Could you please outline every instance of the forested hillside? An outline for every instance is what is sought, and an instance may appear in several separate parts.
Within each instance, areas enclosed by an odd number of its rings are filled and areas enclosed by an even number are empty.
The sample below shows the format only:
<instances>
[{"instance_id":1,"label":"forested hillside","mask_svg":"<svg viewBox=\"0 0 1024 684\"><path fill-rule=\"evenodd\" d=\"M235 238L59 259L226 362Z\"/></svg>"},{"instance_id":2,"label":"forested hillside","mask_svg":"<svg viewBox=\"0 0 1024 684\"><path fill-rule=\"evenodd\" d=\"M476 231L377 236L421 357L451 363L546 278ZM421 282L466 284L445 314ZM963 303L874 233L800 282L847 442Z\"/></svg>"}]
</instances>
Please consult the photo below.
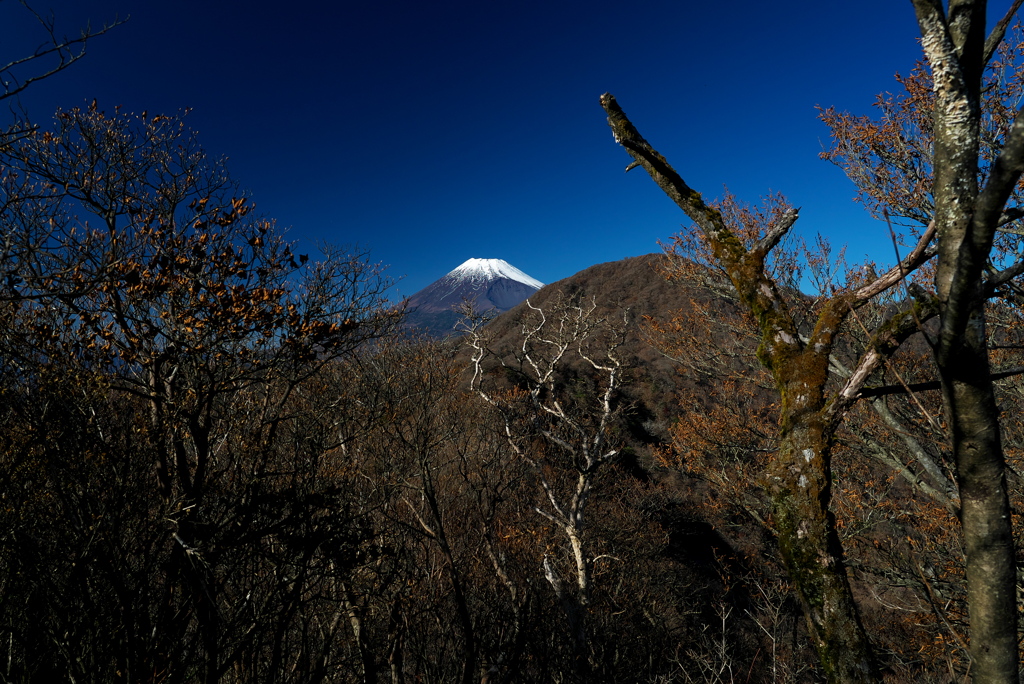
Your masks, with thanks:
<instances>
[{"instance_id":1,"label":"forested hillside","mask_svg":"<svg viewBox=\"0 0 1024 684\"><path fill-rule=\"evenodd\" d=\"M451 342L401 338L379 289L387 282L361 257L301 263L266 225L230 200L194 202L186 194L175 223L155 242L128 211L124 223L83 234L18 230L33 268L8 281L4 346L3 622L11 657L4 676L11 681L73 678L77 681L726 681L816 681L819 676L799 607L779 559L762 470L776 448L777 406L754 356L756 331L722 282L703 270L669 281L675 263L660 254L603 264L545 288L513 310ZM885 665L903 682L967 666L956 644L965 623L961 557L940 440L917 413L921 401L937 416L933 392L864 407L840 438L835 508L864 619ZM67 116L108 143L107 127L152 125L83 110ZM900 362L907 383L928 378L914 369L922 349L908 345ZM23 193L23 206L51 210L68 204ZM1020 383L1007 381L1002 405L1016 403ZM159 201L140 191L130 209Z\"/></svg>"},{"instance_id":2,"label":"forested hillside","mask_svg":"<svg viewBox=\"0 0 1024 684\"><path fill-rule=\"evenodd\" d=\"M951 2L951 20L940 3L914 0L929 66L900 79L901 92L879 99L880 120L822 110L833 144L823 155L849 174L864 205L892 231L893 264L849 263L823 239L796 239L797 209L776 193L755 207L730 196L707 202L642 135L611 94L600 99L617 143L692 221L659 254L600 264L542 289L494 319L465 307L458 338L439 341L411 335L386 295L393 282L365 251L326 246L317 254L301 253L204 149L184 117L90 106L61 110L44 126L19 120L0 135L0 674L3 682L526 682L1017 682L1024 395L1021 259L1024 126L1012 108L1024 90L1021 41L1000 45L1019 1L984 40L984 3ZM55 39L56 73L78 58Z\"/></svg>"}]
</instances>

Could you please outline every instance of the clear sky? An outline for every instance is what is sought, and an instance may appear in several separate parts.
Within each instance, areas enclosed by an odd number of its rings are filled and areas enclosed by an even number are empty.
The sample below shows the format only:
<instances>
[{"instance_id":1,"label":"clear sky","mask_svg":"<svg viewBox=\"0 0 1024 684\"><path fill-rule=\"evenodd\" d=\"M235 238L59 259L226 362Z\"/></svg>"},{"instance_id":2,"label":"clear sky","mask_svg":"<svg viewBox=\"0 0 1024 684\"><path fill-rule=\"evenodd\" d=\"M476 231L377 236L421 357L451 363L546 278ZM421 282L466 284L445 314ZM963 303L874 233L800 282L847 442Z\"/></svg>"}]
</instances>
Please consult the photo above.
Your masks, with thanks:
<instances>
[{"instance_id":1,"label":"clear sky","mask_svg":"<svg viewBox=\"0 0 1024 684\"><path fill-rule=\"evenodd\" d=\"M802 210L798 228L807 236L821 231L836 245L849 244L848 256L892 260L887 234L852 200L854 189L839 169L817 158L829 132L816 118L816 104L869 113L874 94L895 88L894 73L907 73L920 54L910 0L821 1L685 0L582 1L376 0L371 2L292 0L31 0L37 10L54 12L59 30L72 35L89 20L94 26L130 15L129 22L90 44L86 59L26 92L21 104L43 124L58 106L71 107L97 99L101 108L170 113L191 107L188 120L211 155L229 157L228 167L265 215L275 218L307 250L310 243L361 244L398 279L398 293L410 295L471 257L504 259L542 282L553 282L594 264L656 251L687 219L640 171L622 174L629 157L614 144L597 99L610 90L647 139L706 197L720 196L723 186L750 202L772 190L782 191ZM17 0L0 0L0 59L20 56L43 39ZM993 19L1010 4L1004 0L989 3Z\"/></svg>"}]
</instances>

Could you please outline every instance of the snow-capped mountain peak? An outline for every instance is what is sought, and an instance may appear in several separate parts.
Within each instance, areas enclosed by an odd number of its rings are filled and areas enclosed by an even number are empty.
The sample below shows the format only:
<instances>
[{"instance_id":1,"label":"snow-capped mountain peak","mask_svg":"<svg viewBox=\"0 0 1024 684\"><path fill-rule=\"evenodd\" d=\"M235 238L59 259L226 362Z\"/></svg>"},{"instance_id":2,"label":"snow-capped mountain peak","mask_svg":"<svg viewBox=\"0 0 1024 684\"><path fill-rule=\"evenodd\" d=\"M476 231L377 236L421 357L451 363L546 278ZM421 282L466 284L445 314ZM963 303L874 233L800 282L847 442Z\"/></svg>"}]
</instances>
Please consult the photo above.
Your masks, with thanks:
<instances>
[{"instance_id":1,"label":"snow-capped mountain peak","mask_svg":"<svg viewBox=\"0 0 1024 684\"><path fill-rule=\"evenodd\" d=\"M406 300L406 324L439 336L451 334L456 323L461 318L460 307L467 301L479 312L494 311L501 312L509 310L542 288L544 284L503 260L472 258Z\"/></svg>"},{"instance_id":2,"label":"snow-capped mountain peak","mask_svg":"<svg viewBox=\"0 0 1024 684\"><path fill-rule=\"evenodd\" d=\"M516 281L537 289L544 287L543 283L531 277L502 259L470 258L455 269L448 273L446 277L462 281L489 281L503 278Z\"/></svg>"}]
</instances>

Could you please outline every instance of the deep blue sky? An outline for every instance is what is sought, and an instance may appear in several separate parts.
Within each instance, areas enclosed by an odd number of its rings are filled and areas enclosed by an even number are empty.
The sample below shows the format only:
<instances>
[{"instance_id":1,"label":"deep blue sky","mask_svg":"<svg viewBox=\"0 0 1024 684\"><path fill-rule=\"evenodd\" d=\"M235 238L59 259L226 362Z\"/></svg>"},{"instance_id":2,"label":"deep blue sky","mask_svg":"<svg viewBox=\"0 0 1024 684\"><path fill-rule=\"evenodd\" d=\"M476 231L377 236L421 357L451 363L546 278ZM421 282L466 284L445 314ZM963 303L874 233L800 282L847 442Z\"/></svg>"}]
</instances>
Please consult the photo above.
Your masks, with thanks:
<instances>
[{"instance_id":1,"label":"deep blue sky","mask_svg":"<svg viewBox=\"0 0 1024 684\"><path fill-rule=\"evenodd\" d=\"M856 260L866 254L889 261L888 237L851 198L855 192L840 170L817 158L828 132L815 116L818 103L868 113L875 93L894 88L893 74L908 71L920 53L910 0L865 0L859 3L665 0L528 2L385 0L371 2L190 0L34 0L34 8L54 11L59 29L73 35L81 25L132 15L125 25L91 43L87 59L27 92L21 101L36 121L45 122L57 106L72 107L98 98L101 108L168 113L191 107L188 120L212 155L229 157L229 167L263 213L276 219L296 241L363 245L399 279L398 292L411 294L471 257L504 259L541 281L553 282L591 265L655 251L687 219L640 171L622 174L629 157L614 144L597 97L612 92L642 132L705 196L720 196L723 185L750 202L775 189L803 208L798 226L806 236L821 231ZM0 5L0 59L19 55L41 39L17 0L1 0ZM1010 2L990 2L993 18Z\"/></svg>"}]
</instances>

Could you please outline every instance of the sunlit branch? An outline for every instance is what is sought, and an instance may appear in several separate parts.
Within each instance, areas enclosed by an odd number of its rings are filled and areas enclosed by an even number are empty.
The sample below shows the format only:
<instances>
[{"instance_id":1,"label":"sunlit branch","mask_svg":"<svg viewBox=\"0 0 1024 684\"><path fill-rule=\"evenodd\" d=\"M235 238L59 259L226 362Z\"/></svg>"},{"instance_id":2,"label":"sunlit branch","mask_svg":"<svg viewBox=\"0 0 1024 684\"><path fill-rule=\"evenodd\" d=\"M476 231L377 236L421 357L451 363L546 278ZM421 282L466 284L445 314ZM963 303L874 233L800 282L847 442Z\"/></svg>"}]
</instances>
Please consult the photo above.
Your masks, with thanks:
<instances>
[{"instance_id":1,"label":"sunlit branch","mask_svg":"<svg viewBox=\"0 0 1024 684\"><path fill-rule=\"evenodd\" d=\"M913 392L941 390L941 383L937 381L927 381L929 382L909 383L905 385L889 385L878 387L866 387L860 391L860 397L864 398L903 394ZM1024 366L989 374L989 379L995 381L1024 374Z\"/></svg>"},{"instance_id":2,"label":"sunlit branch","mask_svg":"<svg viewBox=\"0 0 1024 684\"><path fill-rule=\"evenodd\" d=\"M993 29L986 40L983 55L983 64L987 65L995 54L999 46L1003 39L1012 19L1024 2L1024 0L1015 0L1011 6Z\"/></svg>"},{"instance_id":3,"label":"sunlit branch","mask_svg":"<svg viewBox=\"0 0 1024 684\"><path fill-rule=\"evenodd\" d=\"M931 222L912 252L894 267L874 281L854 291L853 295L856 301L864 302L892 287L936 254L936 248L930 244L935 235L936 229L934 222Z\"/></svg>"}]
</instances>

